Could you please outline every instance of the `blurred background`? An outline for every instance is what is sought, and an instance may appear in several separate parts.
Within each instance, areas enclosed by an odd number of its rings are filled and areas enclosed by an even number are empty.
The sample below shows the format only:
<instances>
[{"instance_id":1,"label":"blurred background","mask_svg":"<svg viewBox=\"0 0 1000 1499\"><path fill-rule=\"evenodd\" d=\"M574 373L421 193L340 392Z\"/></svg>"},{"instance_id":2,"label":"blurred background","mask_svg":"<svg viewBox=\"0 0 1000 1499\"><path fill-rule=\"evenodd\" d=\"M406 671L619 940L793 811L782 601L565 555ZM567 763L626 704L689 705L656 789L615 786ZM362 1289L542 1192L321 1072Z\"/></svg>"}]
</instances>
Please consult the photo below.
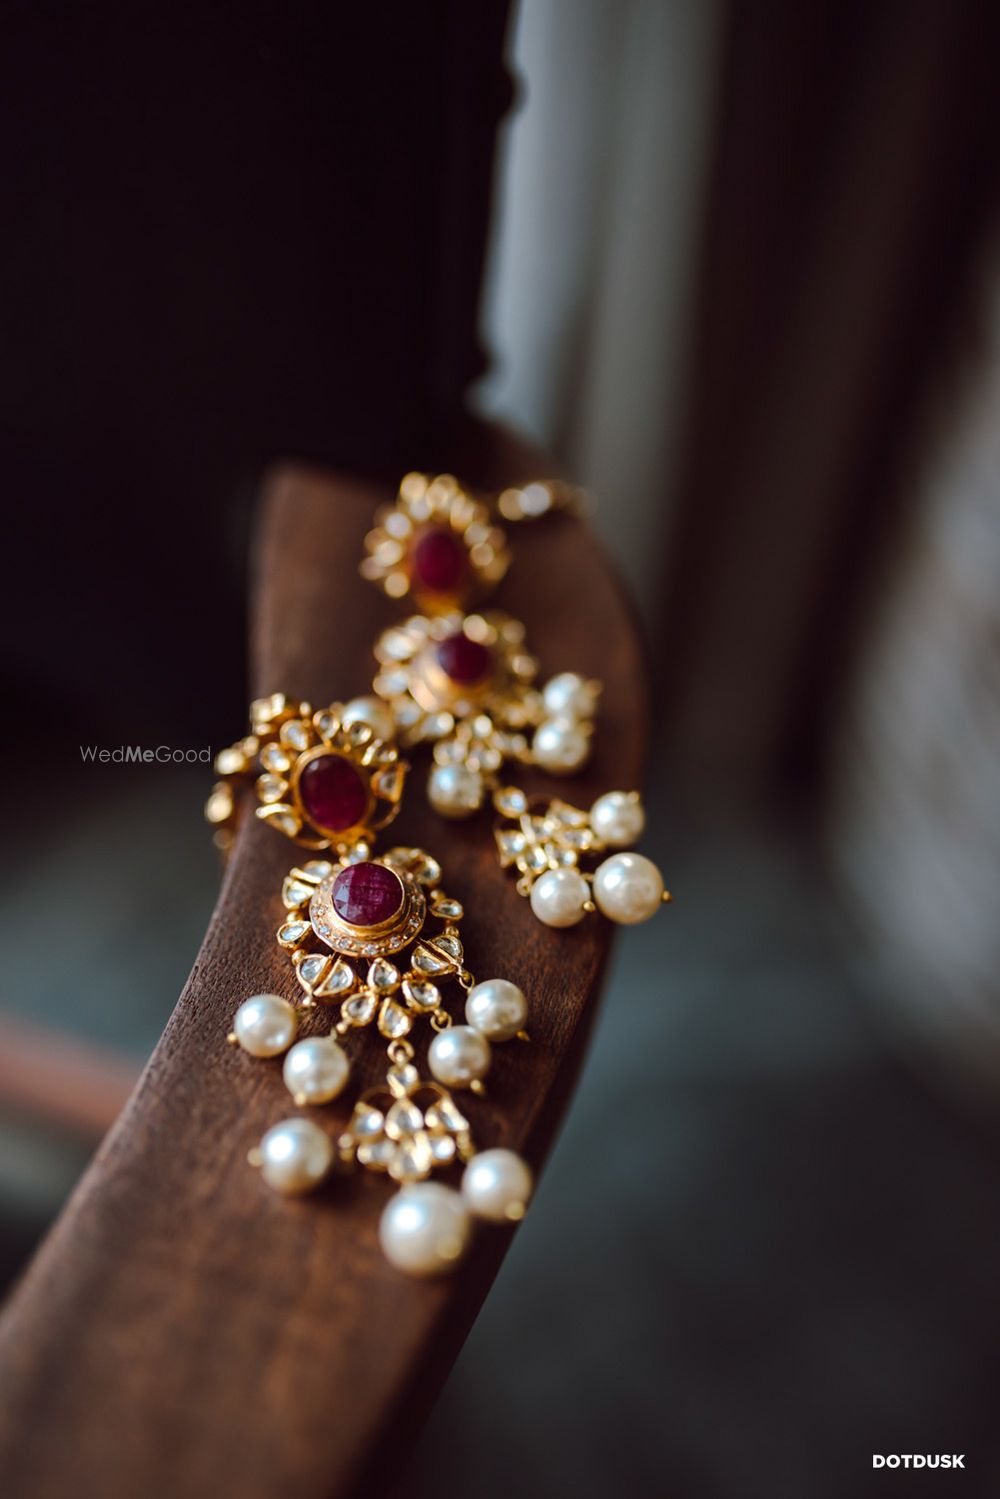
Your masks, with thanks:
<instances>
[{"instance_id":1,"label":"blurred background","mask_svg":"<svg viewBox=\"0 0 1000 1499\"><path fill-rule=\"evenodd\" d=\"M438 1494L444 1469L472 1474L477 1499L510 1494L837 1497L868 1492L873 1452L966 1452L963 1494L1000 1493L995 1407L1000 1315L1000 288L995 9L983 3L670 0L441 0L404 8L229 5L137 13L122 5L9 4L0 15L4 466L7 477L3 768L8 784L0 1021L0 1271L9 1285L65 1198L153 1047L197 950L218 886L216 860L200 819L206 767L82 765L79 745L228 743L244 718L247 559L255 483L264 464L288 454L387 475L436 461L465 405L523 429L601 499L594 521L640 602L658 714L647 841L680 899L670 919L622 938L584 1079L534 1205L404 1478L410 1496ZM58 943L39 939L54 868L65 896Z\"/></svg>"}]
</instances>

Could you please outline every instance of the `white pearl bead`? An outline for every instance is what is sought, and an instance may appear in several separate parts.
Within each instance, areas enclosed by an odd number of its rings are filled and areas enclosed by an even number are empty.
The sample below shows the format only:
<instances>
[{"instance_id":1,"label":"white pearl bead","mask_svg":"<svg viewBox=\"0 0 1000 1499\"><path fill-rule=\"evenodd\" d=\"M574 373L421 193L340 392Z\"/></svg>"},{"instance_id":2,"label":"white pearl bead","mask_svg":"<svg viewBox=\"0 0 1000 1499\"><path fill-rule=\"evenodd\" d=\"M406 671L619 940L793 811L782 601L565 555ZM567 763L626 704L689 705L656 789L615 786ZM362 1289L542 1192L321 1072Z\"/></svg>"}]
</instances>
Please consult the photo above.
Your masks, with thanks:
<instances>
[{"instance_id":1,"label":"white pearl bead","mask_svg":"<svg viewBox=\"0 0 1000 1499\"><path fill-rule=\"evenodd\" d=\"M431 804L438 813L449 818L463 818L477 811L482 803L484 787L479 773L459 764L434 765L428 780L428 796Z\"/></svg>"},{"instance_id":2,"label":"white pearl bead","mask_svg":"<svg viewBox=\"0 0 1000 1499\"><path fill-rule=\"evenodd\" d=\"M530 894L530 903L534 913L543 923L556 928L572 926L579 922L585 914L584 904L589 898L589 890L586 882L576 869L561 868L547 871L535 881Z\"/></svg>"},{"instance_id":3,"label":"white pearl bead","mask_svg":"<svg viewBox=\"0 0 1000 1499\"><path fill-rule=\"evenodd\" d=\"M272 1127L264 1136L259 1147L259 1162L262 1175L267 1184L276 1191L290 1195L306 1192L317 1186L327 1174L333 1161L333 1146L324 1131L311 1121L303 1118L291 1118Z\"/></svg>"},{"instance_id":4,"label":"white pearl bead","mask_svg":"<svg viewBox=\"0 0 1000 1499\"><path fill-rule=\"evenodd\" d=\"M571 718L588 718L593 715L599 690L583 677L575 673L568 672L555 675L543 688L542 696L547 712L553 716L565 715Z\"/></svg>"},{"instance_id":5,"label":"white pearl bead","mask_svg":"<svg viewBox=\"0 0 1000 1499\"><path fill-rule=\"evenodd\" d=\"M381 1216L379 1234L382 1249L389 1262L398 1269L413 1275L431 1275L452 1269L462 1257L468 1244L471 1228L469 1215L459 1193L441 1184L426 1182L405 1186L388 1202Z\"/></svg>"},{"instance_id":6,"label":"white pearl bead","mask_svg":"<svg viewBox=\"0 0 1000 1499\"><path fill-rule=\"evenodd\" d=\"M527 1018L527 1001L523 991L510 981L502 979L495 979L477 983L469 992L465 1007L466 1022L491 1041L501 1042L514 1038L523 1027Z\"/></svg>"},{"instance_id":7,"label":"white pearl bead","mask_svg":"<svg viewBox=\"0 0 1000 1499\"><path fill-rule=\"evenodd\" d=\"M342 723L346 726L356 723L364 723L371 727L378 738L392 742L396 733L396 725L392 711L388 704L379 698L372 696L361 696L351 700L345 705L341 717Z\"/></svg>"},{"instance_id":8,"label":"white pearl bead","mask_svg":"<svg viewBox=\"0 0 1000 1499\"><path fill-rule=\"evenodd\" d=\"M241 1004L234 1017L233 1030L239 1044L248 1053L257 1057L273 1057L285 1052L295 1038L297 1027L296 1013L292 1005L282 997L270 994L252 996Z\"/></svg>"},{"instance_id":9,"label":"white pearl bead","mask_svg":"<svg viewBox=\"0 0 1000 1499\"><path fill-rule=\"evenodd\" d=\"M310 1038L300 1041L288 1052L283 1067L283 1076L286 1086L298 1104L323 1104L338 1096L346 1084L350 1069L349 1059L342 1047L330 1036Z\"/></svg>"},{"instance_id":10,"label":"white pearl bead","mask_svg":"<svg viewBox=\"0 0 1000 1499\"><path fill-rule=\"evenodd\" d=\"M550 772L571 772L579 768L587 759L590 745L589 737L573 718L561 717L544 720L537 728L532 745L532 754L536 763Z\"/></svg>"},{"instance_id":11,"label":"white pearl bead","mask_svg":"<svg viewBox=\"0 0 1000 1499\"><path fill-rule=\"evenodd\" d=\"M619 853L604 861L594 874L594 899L600 910L611 919L622 924L635 924L650 918L660 906L664 890L662 877L656 865L646 857L635 853Z\"/></svg>"},{"instance_id":12,"label":"white pearl bead","mask_svg":"<svg viewBox=\"0 0 1000 1499\"><path fill-rule=\"evenodd\" d=\"M479 1217L497 1222L521 1220L531 1195L533 1182L531 1170L519 1155L507 1149L491 1149L476 1154L466 1167L462 1179L461 1190L469 1211Z\"/></svg>"},{"instance_id":13,"label":"white pearl bead","mask_svg":"<svg viewBox=\"0 0 1000 1499\"><path fill-rule=\"evenodd\" d=\"M625 847L636 842L642 834L645 826L645 814L641 801L636 793L611 791L598 798L590 808L590 822L595 833L608 845L615 847Z\"/></svg>"},{"instance_id":14,"label":"white pearl bead","mask_svg":"<svg viewBox=\"0 0 1000 1499\"><path fill-rule=\"evenodd\" d=\"M471 1026L450 1026L436 1034L428 1049L428 1062L431 1072L438 1081L449 1087L466 1087L485 1076L489 1070L491 1059L490 1045L485 1036Z\"/></svg>"}]
</instances>

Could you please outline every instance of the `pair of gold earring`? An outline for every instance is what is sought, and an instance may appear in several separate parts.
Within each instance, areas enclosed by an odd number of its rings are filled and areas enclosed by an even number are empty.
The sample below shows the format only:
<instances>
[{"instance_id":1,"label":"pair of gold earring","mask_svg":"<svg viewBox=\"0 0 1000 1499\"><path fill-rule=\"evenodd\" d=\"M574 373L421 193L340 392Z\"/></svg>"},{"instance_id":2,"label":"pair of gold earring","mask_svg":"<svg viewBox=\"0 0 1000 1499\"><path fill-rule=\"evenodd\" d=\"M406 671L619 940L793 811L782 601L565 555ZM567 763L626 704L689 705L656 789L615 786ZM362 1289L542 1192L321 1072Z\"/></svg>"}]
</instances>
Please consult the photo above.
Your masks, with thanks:
<instances>
[{"instance_id":1,"label":"pair of gold earring","mask_svg":"<svg viewBox=\"0 0 1000 1499\"><path fill-rule=\"evenodd\" d=\"M444 888L441 865L423 849L396 846L376 855L373 841L399 811L409 766L400 751L433 746L427 793L432 807L447 818L471 816L492 799L496 850L539 919L550 927L571 927L595 910L626 925L645 920L669 897L655 863L627 849L643 832L645 813L635 791L609 791L585 810L556 799L536 806L507 775L519 763L565 775L581 767L589 752L601 684L567 671L540 686L521 622L497 611L469 612L506 572L512 558L502 521L526 520L578 503L579 492L560 484L538 482L502 492L492 508L449 476L406 475L395 504L379 511L359 570L394 600L411 598L419 611L378 636L372 694L320 709L278 694L252 703L250 734L220 753L206 813L223 847L231 834L239 785L252 782L257 816L314 855L295 866L283 881L277 942L290 956L299 991L295 1004L278 995L255 995L239 1005L228 1040L255 1057L284 1057L283 1079L297 1106L323 1105L342 1095L351 1063L341 1039L373 1024L388 1045L385 1084L362 1094L336 1143L309 1117L288 1118L270 1129L249 1156L270 1187L291 1194L312 1190L339 1164L385 1172L400 1186L381 1215L380 1240L389 1262L412 1274L440 1273L459 1262L470 1239L472 1218L516 1223L523 1215L532 1190L531 1169L507 1149L477 1150L455 1092L482 1090L494 1045L527 1037L528 1000L506 977L477 981L467 966L460 931L464 905ZM330 1034L299 1037L300 1016L334 1004L340 1011ZM430 1077L421 1076L410 1035L421 1020L433 1031L426 1053ZM429 1179L435 1171L463 1166L459 1191ZM447 995L456 985L464 997L464 1024L454 1021Z\"/></svg>"}]
</instances>

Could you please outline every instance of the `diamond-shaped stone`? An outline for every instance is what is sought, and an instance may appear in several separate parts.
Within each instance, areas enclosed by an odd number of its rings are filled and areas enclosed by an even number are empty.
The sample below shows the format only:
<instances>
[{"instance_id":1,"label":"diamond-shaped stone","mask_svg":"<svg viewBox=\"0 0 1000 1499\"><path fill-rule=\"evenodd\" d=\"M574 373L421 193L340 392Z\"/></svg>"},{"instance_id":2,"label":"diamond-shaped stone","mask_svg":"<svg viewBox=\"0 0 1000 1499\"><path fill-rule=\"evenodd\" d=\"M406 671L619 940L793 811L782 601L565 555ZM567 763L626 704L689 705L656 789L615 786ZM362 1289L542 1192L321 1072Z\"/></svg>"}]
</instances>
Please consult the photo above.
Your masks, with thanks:
<instances>
[{"instance_id":1,"label":"diamond-shaped stone","mask_svg":"<svg viewBox=\"0 0 1000 1499\"><path fill-rule=\"evenodd\" d=\"M401 795L406 773L405 767L398 762L384 767L375 774L372 783L374 789L381 795L391 800L396 800Z\"/></svg>"},{"instance_id":2,"label":"diamond-shaped stone","mask_svg":"<svg viewBox=\"0 0 1000 1499\"><path fill-rule=\"evenodd\" d=\"M423 1132L413 1138L402 1141L395 1151L389 1164L389 1174L396 1181L405 1182L423 1179L429 1174L434 1164L434 1160L428 1138Z\"/></svg>"},{"instance_id":3,"label":"diamond-shaped stone","mask_svg":"<svg viewBox=\"0 0 1000 1499\"><path fill-rule=\"evenodd\" d=\"M434 983L425 979L412 979L408 977L403 982L402 990L405 998L412 1008L420 1013L427 1013L437 1008L441 1000L440 991Z\"/></svg>"},{"instance_id":4,"label":"diamond-shaped stone","mask_svg":"<svg viewBox=\"0 0 1000 1499\"><path fill-rule=\"evenodd\" d=\"M312 896L314 887L290 875L284 881L282 891L282 899L286 908L292 909L302 904Z\"/></svg>"},{"instance_id":5,"label":"diamond-shaped stone","mask_svg":"<svg viewBox=\"0 0 1000 1499\"><path fill-rule=\"evenodd\" d=\"M330 709L325 709L314 714L313 723L317 731L323 739L329 742L340 728L340 715Z\"/></svg>"},{"instance_id":6,"label":"diamond-shaped stone","mask_svg":"<svg viewBox=\"0 0 1000 1499\"><path fill-rule=\"evenodd\" d=\"M297 970L300 980L307 987L313 986L320 978L329 962L329 958L322 955L310 955L301 961L297 966Z\"/></svg>"},{"instance_id":7,"label":"diamond-shaped stone","mask_svg":"<svg viewBox=\"0 0 1000 1499\"><path fill-rule=\"evenodd\" d=\"M431 912L434 916L438 916L450 920L460 920L464 914L464 909L460 902L450 898L439 896L431 902Z\"/></svg>"},{"instance_id":8,"label":"diamond-shaped stone","mask_svg":"<svg viewBox=\"0 0 1000 1499\"><path fill-rule=\"evenodd\" d=\"M390 1067L387 1072L387 1080L394 1095L402 1097L418 1086L420 1079L418 1069L410 1062L403 1065Z\"/></svg>"},{"instance_id":9,"label":"diamond-shaped stone","mask_svg":"<svg viewBox=\"0 0 1000 1499\"><path fill-rule=\"evenodd\" d=\"M393 1158L397 1148L393 1142L384 1138L366 1141L357 1147L357 1159L366 1168L376 1170L387 1170L390 1162Z\"/></svg>"},{"instance_id":10,"label":"diamond-shaped stone","mask_svg":"<svg viewBox=\"0 0 1000 1499\"><path fill-rule=\"evenodd\" d=\"M424 1124L423 1114L419 1107L407 1098L400 1098L391 1105L385 1117L385 1132L390 1138L397 1140L421 1130Z\"/></svg>"},{"instance_id":11,"label":"diamond-shaped stone","mask_svg":"<svg viewBox=\"0 0 1000 1499\"><path fill-rule=\"evenodd\" d=\"M412 1026L412 1015L393 999L389 998L384 1001L378 1019L378 1026L380 1033L388 1039L400 1039L408 1033Z\"/></svg>"},{"instance_id":12,"label":"diamond-shaped stone","mask_svg":"<svg viewBox=\"0 0 1000 1499\"><path fill-rule=\"evenodd\" d=\"M458 1134L468 1130L468 1123L449 1095L445 1095L427 1109L425 1115L426 1127L433 1131L440 1131Z\"/></svg>"},{"instance_id":13,"label":"diamond-shaped stone","mask_svg":"<svg viewBox=\"0 0 1000 1499\"><path fill-rule=\"evenodd\" d=\"M264 769L277 775L285 775L291 767L291 760L279 744L271 743L262 750L260 757L261 764Z\"/></svg>"},{"instance_id":14,"label":"diamond-shaped stone","mask_svg":"<svg viewBox=\"0 0 1000 1499\"><path fill-rule=\"evenodd\" d=\"M338 959L332 966L327 974L316 987L314 992L317 998L338 998L348 993L353 987L356 981L356 976L351 966L342 959Z\"/></svg>"},{"instance_id":15,"label":"diamond-shaped stone","mask_svg":"<svg viewBox=\"0 0 1000 1499\"><path fill-rule=\"evenodd\" d=\"M312 737L309 726L300 720L292 719L285 722L281 727L279 737L282 744L295 750L301 752L309 748Z\"/></svg>"},{"instance_id":16,"label":"diamond-shaped stone","mask_svg":"<svg viewBox=\"0 0 1000 1499\"><path fill-rule=\"evenodd\" d=\"M383 1132L385 1119L383 1112L375 1106L364 1101L359 1101L355 1106L350 1123L350 1130L353 1135L359 1138L375 1138Z\"/></svg>"},{"instance_id":17,"label":"diamond-shaped stone","mask_svg":"<svg viewBox=\"0 0 1000 1499\"><path fill-rule=\"evenodd\" d=\"M450 971L453 965L446 959L433 952L427 947L422 944L415 949L411 960L413 968L419 973L425 975L436 976Z\"/></svg>"},{"instance_id":18,"label":"diamond-shaped stone","mask_svg":"<svg viewBox=\"0 0 1000 1499\"><path fill-rule=\"evenodd\" d=\"M296 836L301 828L301 820L291 807L283 804L262 805L256 809L256 815L270 826L276 828L287 836L292 837Z\"/></svg>"},{"instance_id":19,"label":"diamond-shaped stone","mask_svg":"<svg viewBox=\"0 0 1000 1499\"><path fill-rule=\"evenodd\" d=\"M376 996L368 992L364 992L345 1001L341 1008L341 1016L349 1024L353 1026L363 1026L369 1024L376 1012L378 1001Z\"/></svg>"},{"instance_id":20,"label":"diamond-shaped stone","mask_svg":"<svg viewBox=\"0 0 1000 1499\"><path fill-rule=\"evenodd\" d=\"M295 946L306 934L310 930L309 923L303 921L285 922L278 930L277 937L280 944L287 947Z\"/></svg>"},{"instance_id":21,"label":"diamond-shaped stone","mask_svg":"<svg viewBox=\"0 0 1000 1499\"><path fill-rule=\"evenodd\" d=\"M502 817L522 817L523 813L528 811L528 799L518 785L503 785L493 795L493 805Z\"/></svg>"},{"instance_id":22,"label":"diamond-shaped stone","mask_svg":"<svg viewBox=\"0 0 1000 1499\"><path fill-rule=\"evenodd\" d=\"M393 992L399 987L400 979L399 970L390 962L381 958L372 963L368 971L367 981L370 986L383 992Z\"/></svg>"},{"instance_id":23,"label":"diamond-shaped stone","mask_svg":"<svg viewBox=\"0 0 1000 1499\"><path fill-rule=\"evenodd\" d=\"M232 746L219 752L215 759L214 766L218 774L227 776L240 774L248 769L247 759L240 746Z\"/></svg>"}]
</instances>

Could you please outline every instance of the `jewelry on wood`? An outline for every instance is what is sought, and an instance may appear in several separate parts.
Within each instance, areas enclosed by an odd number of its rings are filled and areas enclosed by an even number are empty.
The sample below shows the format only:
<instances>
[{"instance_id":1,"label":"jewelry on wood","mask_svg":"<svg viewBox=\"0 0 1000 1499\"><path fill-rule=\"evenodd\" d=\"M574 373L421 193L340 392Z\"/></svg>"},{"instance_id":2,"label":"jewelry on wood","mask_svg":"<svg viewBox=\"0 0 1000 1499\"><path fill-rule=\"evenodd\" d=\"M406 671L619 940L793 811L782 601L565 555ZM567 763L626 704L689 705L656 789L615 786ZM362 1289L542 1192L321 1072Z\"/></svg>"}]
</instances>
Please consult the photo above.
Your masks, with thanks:
<instances>
[{"instance_id":1,"label":"jewelry on wood","mask_svg":"<svg viewBox=\"0 0 1000 1499\"><path fill-rule=\"evenodd\" d=\"M255 994L238 1006L228 1040L256 1059L283 1058L282 1079L296 1107L321 1107L338 1099L348 1086L351 1068L347 1037L371 1026L388 1046L385 1083L362 1094L335 1143L313 1120L294 1116L273 1126L248 1156L269 1187L291 1196L314 1190L337 1168L355 1165L389 1175L401 1189L384 1210L379 1241L392 1264L413 1274L433 1274L456 1265L470 1240L470 1217L516 1223L523 1215L531 1190L530 1168L509 1150L476 1152L471 1126L453 1096L462 1089L482 1092L495 1044L526 1036L527 1000L506 978L477 983L467 966L459 928L465 908L443 888L441 865L423 849L397 846L375 855L374 836L397 814L408 767L393 743L381 736L383 703L360 699L318 711L278 694L251 705L251 734L216 757L221 781L211 793L206 814L216 827L230 830L235 813L233 786L254 786L258 817L306 849L329 857L303 859L282 882L277 944L289 957L299 991L295 1005L277 994ZM467 1167L460 1191L428 1182L433 1172L456 1165ZM409 1036L418 1027L428 1031L427 1076L421 1076ZM305 1022L334 1010L330 1032L301 1033ZM464 1024L453 1016L456 992L464 1002Z\"/></svg>"},{"instance_id":2,"label":"jewelry on wood","mask_svg":"<svg viewBox=\"0 0 1000 1499\"><path fill-rule=\"evenodd\" d=\"M288 956L299 992L294 1003L276 994L255 994L238 1006L228 1040L254 1059L282 1060L282 1080L297 1108L322 1107L343 1096L351 1076L349 1037L372 1028L387 1046L385 1082L362 1093L335 1141L312 1118L293 1116L272 1126L248 1156L269 1187L288 1196L312 1191L337 1170L357 1166L388 1175L400 1188L381 1214L380 1242L389 1261L411 1274L435 1274L457 1265L470 1241L472 1218L512 1223L522 1218L532 1190L531 1169L503 1147L476 1151L470 1123L454 1095L483 1092L495 1045L527 1039L528 999L508 978L476 979L466 962L460 930L464 905L445 889L439 861L422 848L396 846L376 854L375 839L399 812L409 766L398 747L434 746L428 793L433 808L448 818L471 816L490 798L497 817L494 834L500 864L518 873L517 889L545 925L568 928L595 910L622 924L644 921L669 897L655 863L629 850L646 822L638 792L607 791L586 811L559 799L533 801L504 775L511 764L571 775L588 757L602 684L578 673L561 672L541 686L523 623L499 611L465 612L502 580L512 559L504 525L581 505L581 491L547 480L504 491L492 507L447 476L406 475L395 504L378 511L360 571L393 599L412 598L421 611L380 633L372 695L320 709L277 693L252 703L250 733L220 753L206 815L223 850L232 841L238 788L253 789L256 816L315 856L296 864L283 880L276 942ZM434 1173L463 1166L459 1191L433 1179ZM427 1076L417 1066L414 1039L425 1032ZM329 1031L314 1022L329 1015Z\"/></svg>"},{"instance_id":3,"label":"jewelry on wood","mask_svg":"<svg viewBox=\"0 0 1000 1499\"><path fill-rule=\"evenodd\" d=\"M601 682L567 670L537 686L539 663L527 647L524 624L498 611L462 613L471 598L479 599L502 579L512 561L508 540L498 520L531 520L558 508L580 507L582 492L558 483L538 481L501 493L494 513L482 500L474 499L451 475L406 474L395 505L381 509L367 541L361 575L378 581L391 598L413 597L425 611L383 631L373 647L378 664L372 690L388 706L404 746L433 745L433 762L426 785L429 802L440 815L457 820L475 815L490 795L500 816L516 824L495 830L501 863L518 867L518 891L529 898L537 919L555 928L574 925L595 908L619 924L647 920L669 896L656 865L636 853L613 855L592 870L582 855L631 846L641 834L646 820L638 792L605 792L587 813L554 798L543 812L529 811L525 793L501 779L508 765L534 766L556 776L572 775L588 761Z\"/></svg>"}]
</instances>

